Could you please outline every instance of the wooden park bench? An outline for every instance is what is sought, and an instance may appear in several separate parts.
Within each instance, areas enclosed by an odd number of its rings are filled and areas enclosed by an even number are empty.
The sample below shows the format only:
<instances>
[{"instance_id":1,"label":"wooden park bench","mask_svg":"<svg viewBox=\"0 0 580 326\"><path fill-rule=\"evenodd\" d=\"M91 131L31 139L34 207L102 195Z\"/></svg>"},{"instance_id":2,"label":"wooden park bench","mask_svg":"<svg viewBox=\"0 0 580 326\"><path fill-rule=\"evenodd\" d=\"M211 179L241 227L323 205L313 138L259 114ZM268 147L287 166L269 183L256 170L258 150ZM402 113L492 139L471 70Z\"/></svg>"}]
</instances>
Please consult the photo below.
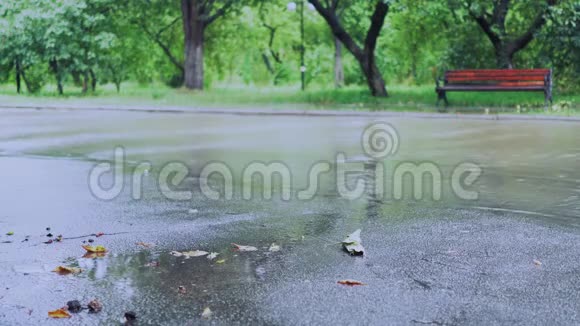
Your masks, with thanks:
<instances>
[{"instance_id":1,"label":"wooden park bench","mask_svg":"<svg viewBox=\"0 0 580 326\"><path fill-rule=\"evenodd\" d=\"M449 104L446 93L455 91L460 92L492 92L501 91L544 92L546 108L548 105L548 101L552 102L552 73L551 69L507 69L503 70L454 70L446 71L443 80L443 86L440 79L436 80L436 93L438 94L437 107L442 99L445 103L446 108Z\"/></svg>"}]
</instances>

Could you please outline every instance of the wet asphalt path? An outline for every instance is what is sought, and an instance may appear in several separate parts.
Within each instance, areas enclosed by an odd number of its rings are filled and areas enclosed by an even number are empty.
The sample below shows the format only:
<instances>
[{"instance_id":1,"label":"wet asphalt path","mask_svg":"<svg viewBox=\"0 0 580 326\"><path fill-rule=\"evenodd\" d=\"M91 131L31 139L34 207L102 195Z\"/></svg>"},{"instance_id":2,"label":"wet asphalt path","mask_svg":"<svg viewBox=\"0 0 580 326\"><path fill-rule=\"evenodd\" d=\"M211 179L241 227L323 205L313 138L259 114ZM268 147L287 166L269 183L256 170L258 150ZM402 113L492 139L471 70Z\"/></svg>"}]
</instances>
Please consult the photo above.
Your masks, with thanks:
<instances>
[{"instance_id":1,"label":"wet asphalt path","mask_svg":"<svg viewBox=\"0 0 580 326\"><path fill-rule=\"evenodd\" d=\"M580 323L580 232L578 219L580 215L580 128L573 122L445 120L395 118L385 119L398 131L399 151L385 160L387 182L393 169L402 162L433 162L440 167L446 185L453 167L462 162L474 162L483 168L483 175L471 189L480 192L478 201L462 201L445 189L441 200L395 200L387 183L385 196L379 198L373 193L353 201L339 197L332 177L323 178L318 193L312 200L280 200L278 190L272 200L239 198L243 188L240 175L243 168L253 161L283 161L293 173L292 192L304 189L310 165L322 160L333 162L338 151L355 160L368 160L360 146L360 135L373 117L297 117L208 115L204 114L3 109L0 113L0 325L109 325L118 323L125 311L135 311L142 325L233 324L298 324L489 325L500 324L567 325ZM192 200L169 200L160 193L157 183L160 169L168 162L181 162L189 168L189 177L177 188L198 189L200 168L211 161L225 162L234 173L234 199L213 201L195 191ZM137 163L147 161L153 166L143 180L143 199L132 200L130 185L111 202L94 198L87 185L89 172L96 163L112 159L115 146L126 148L126 180ZM82 312L67 320L50 320L46 313L74 299L86 302L97 297L104 305L103 312L93 315ZM360 227L367 254L363 257L349 257L338 244L346 235ZM91 239L110 250L104 258L84 258L83 241ZM217 259L173 257L168 253L197 249L220 253ZM84 270L79 276L59 276L49 271L59 265L74 265ZM256 252L233 252L231 242L258 247ZM360 280L365 286L347 287L335 283L342 279ZM48 232L65 237L60 243L45 244ZM214 312L210 320L200 317L206 306ZM278 252L267 251L272 242L282 246ZM136 242L155 244L145 249ZM90 234L106 233L98 239Z\"/></svg>"}]
</instances>

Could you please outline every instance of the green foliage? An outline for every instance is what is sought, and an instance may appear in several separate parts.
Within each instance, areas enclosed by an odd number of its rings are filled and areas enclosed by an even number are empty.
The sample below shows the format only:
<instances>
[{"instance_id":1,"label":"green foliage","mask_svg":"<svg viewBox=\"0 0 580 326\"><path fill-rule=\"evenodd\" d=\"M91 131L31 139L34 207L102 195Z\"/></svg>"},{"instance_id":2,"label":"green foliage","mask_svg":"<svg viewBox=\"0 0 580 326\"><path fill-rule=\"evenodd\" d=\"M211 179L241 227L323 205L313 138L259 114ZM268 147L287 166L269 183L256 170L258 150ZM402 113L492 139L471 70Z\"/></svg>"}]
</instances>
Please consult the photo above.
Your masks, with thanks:
<instances>
[{"instance_id":1,"label":"green foliage","mask_svg":"<svg viewBox=\"0 0 580 326\"><path fill-rule=\"evenodd\" d=\"M67 92L74 92L73 87L82 87L93 72L99 84L112 83L119 88L126 80L146 84L161 82L175 88L183 84L183 29L179 4L165 0L129 1L99 0L21 0L0 2L0 82L14 84L18 65L22 75L22 82L30 92L42 92L43 85L63 83ZM492 16L493 0L391 0L391 7L377 44L376 63L389 84L432 85L434 75L450 68L490 68L496 65L493 47L478 25L468 16L468 10ZM287 0L255 1L239 3L235 11L209 26L205 32L205 86L240 84L282 87L286 85L297 86L300 80L300 56L301 42L299 10L289 11ZM546 25L535 34L536 40L515 56L516 68L549 67L554 69L556 84L563 90L572 91L580 86L580 4L575 0L561 0L559 5L548 10ZM306 80L308 87L333 88L334 39L325 21L306 4L304 10ZM374 1L340 0L338 11L341 22L359 44L365 38ZM512 1L504 31L495 30L507 38L523 33L539 11L545 7L545 0ZM346 85L364 85L365 81L358 63L344 48L343 62Z\"/></svg>"},{"instance_id":2,"label":"green foliage","mask_svg":"<svg viewBox=\"0 0 580 326\"><path fill-rule=\"evenodd\" d=\"M37 65L32 65L27 69L23 78L28 92L34 94L38 93L42 88L46 85L48 77L47 70L45 66Z\"/></svg>"},{"instance_id":3,"label":"green foliage","mask_svg":"<svg viewBox=\"0 0 580 326\"><path fill-rule=\"evenodd\" d=\"M540 65L553 67L555 73L558 77L556 80L557 85L562 89L566 91L580 91L580 2L568 1L550 11L548 25L538 37L536 62Z\"/></svg>"}]
</instances>

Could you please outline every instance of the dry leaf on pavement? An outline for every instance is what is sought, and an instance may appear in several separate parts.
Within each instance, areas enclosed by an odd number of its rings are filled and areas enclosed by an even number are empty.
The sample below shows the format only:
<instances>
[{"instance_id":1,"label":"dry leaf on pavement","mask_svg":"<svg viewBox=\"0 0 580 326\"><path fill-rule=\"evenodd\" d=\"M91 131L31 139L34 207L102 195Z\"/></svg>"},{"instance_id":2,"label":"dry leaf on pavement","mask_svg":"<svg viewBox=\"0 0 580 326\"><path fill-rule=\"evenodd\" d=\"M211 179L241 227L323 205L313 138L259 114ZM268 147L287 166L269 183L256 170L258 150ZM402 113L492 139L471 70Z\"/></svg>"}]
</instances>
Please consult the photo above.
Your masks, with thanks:
<instances>
[{"instance_id":1,"label":"dry leaf on pavement","mask_svg":"<svg viewBox=\"0 0 580 326\"><path fill-rule=\"evenodd\" d=\"M220 253L212 252L206 257L206 258L210 260L212 260L216 258L219 254Z\"/></svg>"},{"instance_id":2,"label":"dry leaf on pavement","mask_svg":"<svg viewBox=\"0 0 580 326\"><path fill-rule=\"evenodd\" d=\"M235 248L235 250L240 251L257 251L258 249L256 247L250 246L241 245L233 243L232 244Z\"/></svg>"},{"instance_id":3,"label":"dry leaf on pavement","mask_svg":"<svg viewBox=\"0 0 580 326\"><path fill-rule=\"evenodd\" d=\"M210 319L213 313L209 307L206 307L203 311L201 317L204 319Z\"/></svg>"},{"instance_id":4,"label":"dry leaf on pavement","mask_svg":"<svg viewBox=\"0 0 580 326\"><path fill-rule=\"evenodd\" d=\"M60 275L77 274L82 272L82 269L74 267L58 266L52 271Z\"/></svg>"},{"instance_id":5,"label":"dry leaf on pavement","mask_svg":"<svg viewBox=\"0 0 580 326\"><path fill-rule=\"evenodd\" d=\"M49 311L48 314L49 317L54 318L70 318L71 316L65 308L61 308L53 311Z\"/></svg>"},{"instance_id":6,"label":"dry leaf on pavement","mask_svg":"<svg viewBox=\"0 0 580 326\"><path fill-rule=\"evenodd\" d=\"M342 241L343 249L352 255L363 255L365 250L363 246L362 245L362 241L360 235L361 231L362 230L358 229L347 237L346 239Z\"/></svg>"},{"instance_id":7,"label":"dry leaf on pavement","mask_svg":"<svg viewBox=\"0 0 580 326\"><path fill-rule=\"evenodd\" d=\"M81 246L88 252L91 253L105 253L107 252L106 248L100 245L94 246L86 245Z\"/></svg>"},{"instance_id":8,"label":"dry leaf on pavement","mask_svg":"<svg viewBox=\"0 0 580 326\"><path fill-rule=\"evenodd\" d=\"M97 313L101 311L103 307L103 305L96 299L94 299L88 303L89 313Z\"/></svg>"},{"instance_id":9,"label":"dry leaf on pavement","mask_svg":"<svg viewBox=\"0 0 580 326\"><path fill-rule=\"evenodd\" d=\"M367 285L359 281L347 279L345 280L340 280L336 283L349 286L352 286Z\"/></svg>"},{"instance_id":10,"label":"dry leaf on pavement","mask_svg":"<svg viewBox=\"0 0 580 326\"><path fill-rule=\"evenodd\" d=\"M273 242L269 248L270 253L271 252L276 252L281 250L280 246L274 243Z\"/></svg>"},{"instance_id":11,"label":"dry leaf on pavement","mask_svg":"<svg viewBox=\"0 0 580 326\"><path fill-rule=\"evenodd\" d=\"M150 243L141 242L137 242L136 245L141 246L145 248L150 248L154 246L154 244Z\"/></svg>"},{"instance_id":12,"label":"dry leaf on pavement","mask_svg":"<svg viewBox=\"0 0 580 326\"><path fill-rule=\"evenodd\" d=\"M182 255L186 257L187 258L196 257L205 256L209 254L209 252L198 250L194 250L192 251L182 252Z\"/></svg>"}]
</instances>

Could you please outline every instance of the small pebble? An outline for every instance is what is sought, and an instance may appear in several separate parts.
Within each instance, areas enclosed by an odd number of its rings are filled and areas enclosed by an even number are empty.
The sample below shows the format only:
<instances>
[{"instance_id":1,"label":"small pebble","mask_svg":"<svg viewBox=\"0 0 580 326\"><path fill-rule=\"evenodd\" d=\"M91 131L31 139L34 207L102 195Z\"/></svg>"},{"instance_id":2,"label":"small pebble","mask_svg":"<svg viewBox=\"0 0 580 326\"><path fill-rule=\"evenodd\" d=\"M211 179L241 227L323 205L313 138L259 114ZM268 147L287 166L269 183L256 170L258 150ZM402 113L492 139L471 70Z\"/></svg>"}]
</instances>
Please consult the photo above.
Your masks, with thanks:
<instances>
[{"instance_id":1,"label":"small pebble","mask_svg":"<svg viewBox=\"0 0 580 326\"><path fill-rule=\"evenodd\" d=\"M81 311L82 309L82 307L79 301L77 300L73 300L67 302L68 311L72 313L77 313Z\"/></svg>"},{"instance_id":2,"label":"small pebble","mask_svg":"<svg viewBox=\"0 0 580 326\"><path fill-rule=\"evenodd\" d=\"M125 313L124 316L127 321L133 321L137 319L136 313L132 311L129 311Z\"/></svg>"}]
</instances>

